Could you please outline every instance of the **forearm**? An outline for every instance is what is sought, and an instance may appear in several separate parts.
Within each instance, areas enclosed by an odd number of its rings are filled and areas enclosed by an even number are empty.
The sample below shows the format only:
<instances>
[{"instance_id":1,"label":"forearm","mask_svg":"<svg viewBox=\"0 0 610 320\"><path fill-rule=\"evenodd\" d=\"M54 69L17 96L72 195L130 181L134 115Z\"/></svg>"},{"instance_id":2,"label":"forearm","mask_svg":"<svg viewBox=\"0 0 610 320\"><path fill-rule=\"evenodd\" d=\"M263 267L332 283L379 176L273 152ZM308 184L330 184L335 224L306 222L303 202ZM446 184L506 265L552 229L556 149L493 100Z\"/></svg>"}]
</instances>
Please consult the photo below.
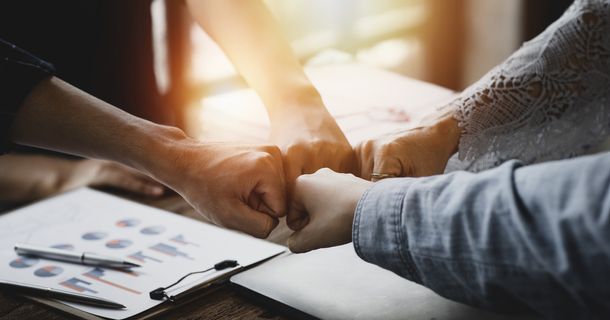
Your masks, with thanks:
<instances>
[{"instance_id":1,"label":"forearm","mask_svg":"<svg viewBox=\"0 0 610 320\"><path fill-rule=\"evenodd\" d=\"M360 200L354 221L353 238L357 252L363 259L391 270L406 278L420 283L449 298L473 305L500 311L534 310L552 318L563 317L580 317L610 310L607 303L610 292L603 284L607 282L605 270L610 266L608 222L604 217L610 213L610 171L606 169L610 154L519 168L515 161L479 174L461 173L418 179L395 179L384 181L370 189Z\"/></svg>"},{"instance_id":2,"label":"forearm","mask_svg":"<svg viewBox=\"0 0 610 320\"><path fill-rule=\"evenodd\" d=\"M172 144L187 139L179 129L162 126L133 116L98 99L56 78L50 78L39 83L30 93L20 107L11 128L11 138L15 143L59 151L90 158L96 158L116 161L152 175L158 175L157 168L166 162L167 151Z\"/></svg>"},{"instance_id":3,"label":"forearm","mask_svg":"<svg viewBox=\"0 0 610 320\"><path fill-rule=\"evenodd\" d=\"M307 77L288 43L280 32L275 20L262 1L226 0L186 0L190 11L195 19L220 46L228 56L249 85L257 92L264 102L272 118L286 109L294 106L321 107L322 103L319 94Z\"/></svg>"}]
</instances>

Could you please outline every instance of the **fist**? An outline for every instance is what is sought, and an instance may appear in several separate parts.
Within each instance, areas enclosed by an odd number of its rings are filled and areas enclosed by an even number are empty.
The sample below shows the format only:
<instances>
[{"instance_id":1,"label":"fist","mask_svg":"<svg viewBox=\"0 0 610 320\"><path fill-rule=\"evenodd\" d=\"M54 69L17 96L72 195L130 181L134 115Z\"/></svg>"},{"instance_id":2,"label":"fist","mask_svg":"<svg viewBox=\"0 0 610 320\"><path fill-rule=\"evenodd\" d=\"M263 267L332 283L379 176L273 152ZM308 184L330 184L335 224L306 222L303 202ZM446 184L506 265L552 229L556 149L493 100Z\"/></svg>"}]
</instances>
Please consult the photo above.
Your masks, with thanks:
<instances>
[{"instance_id":1,"label":"fist","mask_svg":"<svg viewBox=\"0 0 610 320\"><path fill-rule=\"evenodd\" d=\"M354 212L358 202L363 193L372 183L349 174L337 173L324 167L313 174L303 175L297 178L289 212L287 218L287 223L290 228L297 231L289 239L290 250L294 252L306 252L314 249L344 244L351 241L351 236Z\"/></svg>"}]
</instances>

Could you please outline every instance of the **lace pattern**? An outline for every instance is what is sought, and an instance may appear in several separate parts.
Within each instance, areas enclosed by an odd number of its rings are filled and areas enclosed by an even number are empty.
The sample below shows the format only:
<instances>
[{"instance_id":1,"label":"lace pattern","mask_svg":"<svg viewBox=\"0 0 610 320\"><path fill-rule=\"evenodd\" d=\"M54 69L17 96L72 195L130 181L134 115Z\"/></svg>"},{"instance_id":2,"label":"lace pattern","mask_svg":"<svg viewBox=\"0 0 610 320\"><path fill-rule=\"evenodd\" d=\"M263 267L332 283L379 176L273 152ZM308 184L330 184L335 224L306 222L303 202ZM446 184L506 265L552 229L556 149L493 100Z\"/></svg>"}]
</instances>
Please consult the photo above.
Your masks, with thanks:
<instances>
[{"instance_id":1,"label":"lace pattern","mask_svg":"<svg viewBox=\"0 0 610 320\"><path fill-rule=\"evenodd\" d=\"M610 0L577 0L562 17L536 38L526 43L502 64L491 71L478 82L467 89L452 103L457 109L456 118L463 130L459 148L459 158L462 162L461 168L473 171L478 171L494 167L509 159L519 159L528 164L571 157L587 153L606 139L610 133Z\"/></svg>"}]
</instances>

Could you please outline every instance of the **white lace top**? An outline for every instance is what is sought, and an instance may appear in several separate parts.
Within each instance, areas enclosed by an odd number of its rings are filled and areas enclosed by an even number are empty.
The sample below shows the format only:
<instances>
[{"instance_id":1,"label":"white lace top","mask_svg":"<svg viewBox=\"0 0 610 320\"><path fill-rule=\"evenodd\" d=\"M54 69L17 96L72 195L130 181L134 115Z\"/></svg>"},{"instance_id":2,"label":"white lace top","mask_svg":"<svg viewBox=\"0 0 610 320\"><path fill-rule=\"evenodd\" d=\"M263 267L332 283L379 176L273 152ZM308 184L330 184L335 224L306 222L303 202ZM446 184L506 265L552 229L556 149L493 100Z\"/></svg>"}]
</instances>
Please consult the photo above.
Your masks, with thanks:
<instances>
[{"instance_id":1,"label":"white lace top","mask_svg":"<svg viewBox=\"0 0 610 320\"><path fill-rule=\"evenodd\" d=\"M570 157L586 153L608 138L610 131L610 0L577 0L562 17L536 38L526 43L508 59L462 93L451 104L457 107L456 118L463 130L459 148L459 158L463 169L477 171L496 166L509 159L519 159L527 163L533 163Z\"/></svg>"}]
</instances>

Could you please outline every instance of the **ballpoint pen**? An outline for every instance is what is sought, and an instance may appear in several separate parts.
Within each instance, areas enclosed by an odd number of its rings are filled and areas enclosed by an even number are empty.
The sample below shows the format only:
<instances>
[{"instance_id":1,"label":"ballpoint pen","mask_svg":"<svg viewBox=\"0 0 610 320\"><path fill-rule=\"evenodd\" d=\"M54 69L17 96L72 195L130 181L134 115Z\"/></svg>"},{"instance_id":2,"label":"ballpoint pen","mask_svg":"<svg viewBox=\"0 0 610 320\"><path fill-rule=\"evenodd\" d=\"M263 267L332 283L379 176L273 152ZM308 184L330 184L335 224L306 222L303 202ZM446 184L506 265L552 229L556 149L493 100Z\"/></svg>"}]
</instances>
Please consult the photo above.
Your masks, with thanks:
<instances>
[{"instance_id":1,"label":"ballpoint pen","mask_svg":"<svg viewBox=\"0 0 610 320\"><path fill-rule=\"evenodd\" d=\"M6 288L15 289L24 293L54 299L78 303L81 304L99 307L117 309L123 309L127 307L119 303L99 297L83 294L74 293L58 289L16 282L4 280L0 280L0 288Z\"/></svg>"},{"instance_id":2,"label":"ballpoint pen","mask_svg":"<svg viewBox=\"0 0 610 320\"><path fill-rule=\"evenodd\" d=\"M114 268L125 268L140 267L140 265L122 259L85 252L76 252L67 250L38 246L27 244L16 244L14 248L17 254L44 258L87 265L104 266Z\"/></svg>"}]
</instances>

